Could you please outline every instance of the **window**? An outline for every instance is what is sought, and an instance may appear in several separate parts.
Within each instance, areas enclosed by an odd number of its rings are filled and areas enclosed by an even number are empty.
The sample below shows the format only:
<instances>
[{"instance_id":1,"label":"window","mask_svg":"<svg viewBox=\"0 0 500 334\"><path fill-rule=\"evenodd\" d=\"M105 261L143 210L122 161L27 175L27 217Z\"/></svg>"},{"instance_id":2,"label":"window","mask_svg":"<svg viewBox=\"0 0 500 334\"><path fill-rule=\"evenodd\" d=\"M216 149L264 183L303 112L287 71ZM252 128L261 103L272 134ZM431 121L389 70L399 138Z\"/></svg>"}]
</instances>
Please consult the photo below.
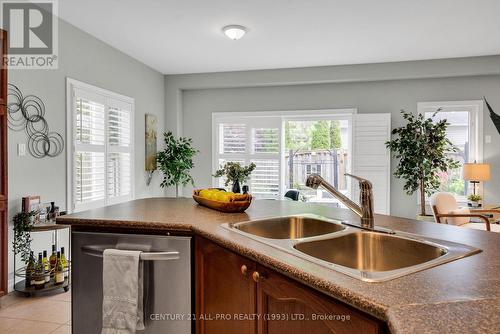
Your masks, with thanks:
<instances>
[{"instance_id":1,"label":"window","mask_svg":"<svg viewBox=\"0 0 500 334\"><path fill-rule=\"evenodd\" d=\"M439 190L453 193L461 202L465 202L469 191L469 183L463 179L463 164L469 162L482 161L482 127L483 101L477 101L432 102L428 103L419 103L418 108L419 112L424 113L426 117L432 117L437 121L445 118L449 124L447 131L447 137L458 150L458 152L449 152L448 155L460 163L460 167L446 172L440 173L441 185ZM432 115L437 111L436 116Z\"/></svg>"},{"instance_id":2,"label":"window","mask_svg":"<svg viewBox=\"0 0 500 334\"><path fill-rule=\"evenodd\" d=\"M349 158L348 151L349 134L348 129L351 115L354 110L338 110L333 111L222 113L213 113L214 145L213 171L217 169L228 161L238 162L245 165L255 163L256 167L248 183L251 193L257 198L276 199L282 197L285 191L291 188L299 189L304 194L304 198L309 201L336 202L331 196L324 196L322 189L314 190L305 187L305 178L312 173L319 173L329 180L333 177L338 185L343 186L343 191L348 192L344 177L337 176L347 171ZM214 187L224 187L224 179L214 179ZM333 130L335 134L335 141L325 138L330 136ZM330 149L331 144L335 146L334 150Z\"/></svg>"},{"instance_id":3,"label":"window","mask_svg":"<svg viewBox=\"0 0 500 334\"><path fill-rule=\"evenodd\" d=\"M212 114L213 141L212 146L212 173L227 161L239 162L246 165L253 162L258 166L247 183L253 196L257 198L274 199L282 199L287 189L298 189L301 195L301 200L312 202L341 203L321 188L314 190L305 186L305 179L312 173L318 173L343 193L355 201L359 199L359 185L346 177L344 173L351 173L372 180L374 192L374 209L376 213L390 214L390 155L384 144L390 139L391 125L391 114L356 114L356 109L333 109L331 110L316 110L261 112L228 112ZM213 187L224 187L224 179L213 178Z\"/></svg>"},{"instance_id":4,"label":"window","mask_svg":"<svg viewBox=\"0 0 500 334\"><path fill-rule=\"evenodd\" d=\"M251 163L255 163L256 167L252 174L252 178L248 182L254 196L258 198L277 198L280 194L280 146L281 126L280 119L275 117L238 117L234 118L221 116L214 119L214 126L216 134L216 147L213 170L215 170L229 161L238 162L243 165L247 165ZM221 179L215 181L215 186L222 187L225 180Z\"/></svg>"},{"instance_id":5,"label":"window","mask_svg":"<svg viewBox=\"0 0 500 334\"><path fill-rule=\"evenodd\" d=\"M134 100L130 98L83 83L68 78L67 85L68 108L67 112L68 154L68 204L73 212L126 201L133 198L133 122Z\"/></svg>"}]
</instances>

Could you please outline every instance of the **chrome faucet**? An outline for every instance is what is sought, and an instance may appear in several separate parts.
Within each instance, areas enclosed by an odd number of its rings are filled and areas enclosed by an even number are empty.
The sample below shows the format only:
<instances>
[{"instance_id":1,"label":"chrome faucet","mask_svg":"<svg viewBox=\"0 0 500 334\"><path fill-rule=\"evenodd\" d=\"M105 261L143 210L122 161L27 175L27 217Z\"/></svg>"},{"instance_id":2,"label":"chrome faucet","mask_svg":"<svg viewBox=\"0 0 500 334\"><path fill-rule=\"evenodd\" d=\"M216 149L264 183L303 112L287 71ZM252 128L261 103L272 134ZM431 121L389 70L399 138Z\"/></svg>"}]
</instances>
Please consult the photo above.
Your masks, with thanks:
<instances>
[{"instance_id":1,"label":"chrome faucet","mask_svg":"<svg viewBox=\"0 0 500 334\"><path fill-rule=\"evenodd\" d=\"M361 218L361 227L367 229L374 230L373 196L372 188L372 184L370 181L354 175L346 173L345 175L353 178L359 181L360 193L360 205L357 204L343 194L325 180L319 174L311 174L306 181L306 186L316 189L321 186L327 191L339 200Z\"/></svg>"}]
</instances>

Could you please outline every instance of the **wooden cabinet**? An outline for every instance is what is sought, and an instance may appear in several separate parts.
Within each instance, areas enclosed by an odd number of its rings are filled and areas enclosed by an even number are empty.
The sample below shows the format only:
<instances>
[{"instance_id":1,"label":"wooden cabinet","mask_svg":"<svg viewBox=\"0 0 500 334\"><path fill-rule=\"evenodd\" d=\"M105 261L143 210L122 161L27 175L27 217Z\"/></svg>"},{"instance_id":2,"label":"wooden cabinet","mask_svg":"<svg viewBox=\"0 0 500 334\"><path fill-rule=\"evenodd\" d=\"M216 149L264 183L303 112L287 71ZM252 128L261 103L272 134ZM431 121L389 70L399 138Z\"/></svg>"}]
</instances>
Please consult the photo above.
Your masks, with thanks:
<instances>
[{"instance_id":1,"label":"wooden cabinet","mask_svg":"<svg viewBox=\"0 0 500 334\"><path fill-rule=\"evenodd\" d=\"M210 334L215 333L260 334L343 333L384 333L385 326L383 322L265 267L234 253L203 238L196 238L196 325L197 333Z\"/></svg>"},{"instance_id":2,"label":"wooden cabinet","mask_svg":"<svg viewBox=\"0 0 500 334\"><path fill-rule=\"evenodd\" d=\"M8 224L7 203L7 195L8 181L7 172L8 166L7 161L8 157L7 152L7 114L6 110L7 92L7 69L3 61L6 53L7 45L7 34L5 30L0 30L0 53L2 60L2 64L0 68L0 296L1 296L7 293L7 265L8 237L7 228Z\"/></svg>"},{"instance_id":3,"label":"wooden cabinet","mask_svg":"<svg viewBox=\"0 0 500 334\"><path fill-rule=\"evenodd\" d=\"M233 253L205 239L199 238L196 241L196 312L197 318L196 325L197 333L229 333L246 334L255 333L256 323L251 320L234 320L234 314L255 314L255 301L256 286L250 275L256 270L254 262Z\"/></svg>"},{"instance_id":4,"label":"wooden cabinet","mask_svg":"<svg viewBox=\"0 0 500 334\"><path fill-rule=\"evenodd\" d=\"M257 264L258 281L257 286L257 314L268 315L266 321L260 321L258 325L258 333L267 334L284 333L289 334L312 333L316 334L339 333L381 333L380 322L340 302L306 286Z\"/></svg>"}]
</instances>

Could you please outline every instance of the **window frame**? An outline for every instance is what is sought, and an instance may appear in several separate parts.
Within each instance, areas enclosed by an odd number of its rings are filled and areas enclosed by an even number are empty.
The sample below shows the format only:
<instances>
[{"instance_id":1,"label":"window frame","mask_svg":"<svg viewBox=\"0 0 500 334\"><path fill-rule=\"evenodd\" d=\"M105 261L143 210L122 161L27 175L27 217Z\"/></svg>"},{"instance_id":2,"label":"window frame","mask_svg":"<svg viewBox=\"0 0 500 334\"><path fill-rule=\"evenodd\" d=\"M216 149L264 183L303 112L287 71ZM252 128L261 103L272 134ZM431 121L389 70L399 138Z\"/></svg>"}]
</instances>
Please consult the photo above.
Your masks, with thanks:
<instances>
[{"instance_id":1,"label":"window frame","mask_svg":"<svg viewBox=\"0 0 500 334\"><path fill-rule=\"evenodd\" d=\"M66 133L67 151L66 158L67 168L66 172L67 184L66 198L67 202L67 211L71 213L125 202L135 198L135 140L134 136L135 132L135 99L115 92L67 77L66 80ZM78 205L74 202L75 196L75 168L74 159L77 146L76 142L75 119L74 111L75 109L75 93L77 89L89 95L96 95L101 97L104 102L104 143L101 150L104 154L104 171L105 175L104 192L104 199L85 203ZM111 198L108 195L108 155L112 153L126 153L130 154L130 194ZM128 149L123 146L118 146L110 145L108 141L108 113L110 108L117 107L125 104L130 106L130 145ZM92 145L81 144L83 147Z\"/></svg>"},{"instance_id":2,"label":"window frame","mask_svg":"<svg viewBox=\"0 0 500 334\"><path fill-rule=\"evenodd\" d=\"M446 101L424 102L417 102L417 113L425 115L426 112L434 112L440 108L443 109L437 112L464 111L469 112L469 162L473 162L475 161L479 163L483 162L483 149L484 145L483 134L483 118L484 100L465 100L463 101ZM458 203L462 204L466 204L467 200L466 196L457 196L456 198ZM420 205L420 196L417 196L417 201ZM429 199L426 195L426 203L429 204Z\"/></svg>"},{"instance_id":3,"label":"window frame","mask_svg":"<svg viewBox=\"0 0 500 334\"><path fill-rule=\"evenodd\" d=\"M262 124L269 126L271 121L276 121L280 134L279 151L276 158L274 153L264 153L252 154L251 149L251 132L249 128L246 128L248 141L244 161L248 160L247 157L256 156L256 159L260 159L266 156L279 161L279 186L278 199L283 197L286 189L285 182L285 170L286 166L283 162L285 158L285 150L283 145L284 141L285 133L284 129L285 121L306 121L329 120L336 119L349 121L349 150L352 151L352 132L353 116L359 111L355 108L341 108L337 109L301 110L277 111L251 111L229 112L212 112L212 172L219 168L218 159L224 159L219 152L219 124L224 122L245 123L244 119L257 120L250 124L251 128L254 124ZM212 177L212 187L219 187L218 178ZM349 166L352 166L352 157L350 157ZM241 159L235 155L235 159Z\"/></svg>"}]
</instances>

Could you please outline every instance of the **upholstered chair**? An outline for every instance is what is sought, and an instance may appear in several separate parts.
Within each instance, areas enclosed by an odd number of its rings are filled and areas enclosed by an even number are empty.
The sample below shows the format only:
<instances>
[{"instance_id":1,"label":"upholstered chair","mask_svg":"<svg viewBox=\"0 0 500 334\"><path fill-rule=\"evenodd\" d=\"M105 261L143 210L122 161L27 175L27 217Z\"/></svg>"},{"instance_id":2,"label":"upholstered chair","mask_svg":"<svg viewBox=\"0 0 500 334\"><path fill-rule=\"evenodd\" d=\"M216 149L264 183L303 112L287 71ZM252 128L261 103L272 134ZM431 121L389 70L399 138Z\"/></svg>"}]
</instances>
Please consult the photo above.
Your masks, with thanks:
<instances>
[{"instance_id":1,"label":"upholstered chair","mask_svg":"<svg viewBox=\"0 0 500 334\"><path fill-rule=\"evenodd\" d=\"M440 192L430 196L430 203L435 220L437 223L441 223L460 226L468 228L479 229L488 231L499 232L500 234L500 225L492 223L490 223L489 218L484 214L493 213L500 213L500 210L495 209L493 210L476 210L465 207L460 208L453 194L444 192ZM477 218L478 222L471 222L471 218Z\"/></svg>"}]
</instances>

